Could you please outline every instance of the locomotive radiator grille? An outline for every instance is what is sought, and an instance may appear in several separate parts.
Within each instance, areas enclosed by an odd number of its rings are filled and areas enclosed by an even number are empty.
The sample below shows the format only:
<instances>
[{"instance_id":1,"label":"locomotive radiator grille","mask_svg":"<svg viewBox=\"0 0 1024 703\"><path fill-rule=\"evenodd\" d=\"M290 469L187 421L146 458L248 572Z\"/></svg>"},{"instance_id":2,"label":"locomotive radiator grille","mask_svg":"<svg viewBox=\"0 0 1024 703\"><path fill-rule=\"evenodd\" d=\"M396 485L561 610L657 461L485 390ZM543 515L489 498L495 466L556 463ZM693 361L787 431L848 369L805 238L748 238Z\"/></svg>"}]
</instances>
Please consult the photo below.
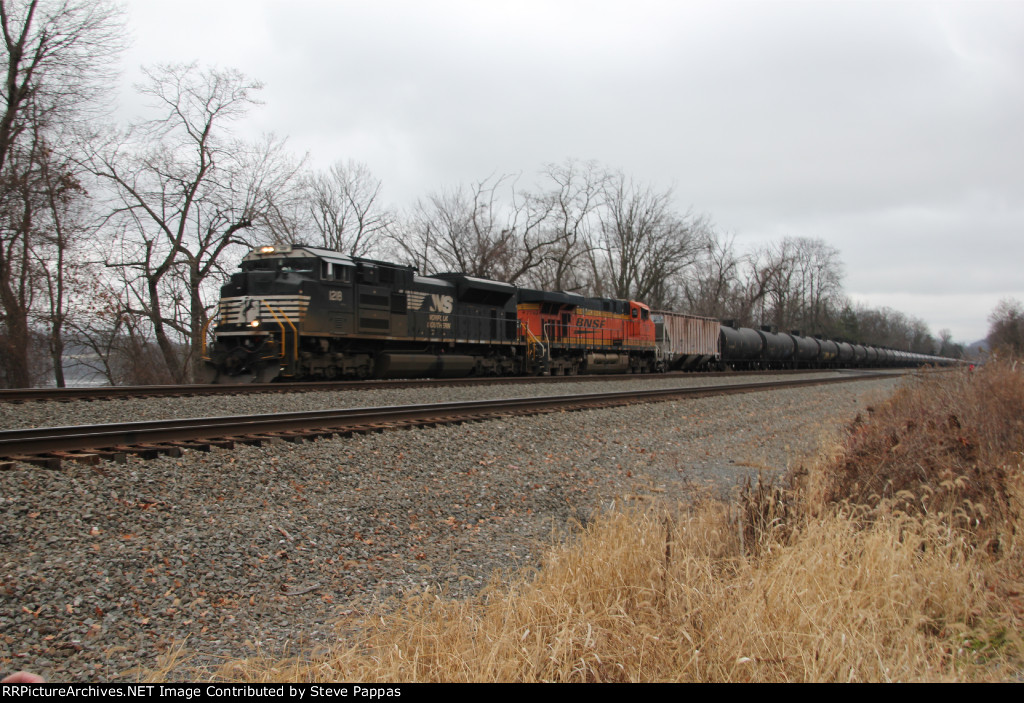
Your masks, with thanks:
<instances>
[{"instance_id":1,"label":"locomotive radiator grille","mask_svg":"<svg viewBox=\"0 0 1024 703\"><path fill-rule=\"evenodd\" d=\"M257 320L262 324L278 324L282 319L297 325L305 317L311 297L299 295L278 295L276 296L242 296L221 299L219 310L221 324L237 324L248 325Z\"/></svg>"}]
</instances>

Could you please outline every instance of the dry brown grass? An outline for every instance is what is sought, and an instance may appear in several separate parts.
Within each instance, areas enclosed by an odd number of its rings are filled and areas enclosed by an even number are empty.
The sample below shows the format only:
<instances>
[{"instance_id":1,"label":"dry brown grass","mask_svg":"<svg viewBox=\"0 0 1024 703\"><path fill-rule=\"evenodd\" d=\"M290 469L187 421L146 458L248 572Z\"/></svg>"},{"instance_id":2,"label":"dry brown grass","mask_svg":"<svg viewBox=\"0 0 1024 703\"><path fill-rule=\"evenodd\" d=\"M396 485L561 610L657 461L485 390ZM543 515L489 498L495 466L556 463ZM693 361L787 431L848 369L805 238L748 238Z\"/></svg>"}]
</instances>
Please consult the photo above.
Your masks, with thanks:
<instances>
[{"instance_id":1,"label":"dry brown grass","mask_svg":"<svg viewBox=\"0 0 1024 703\"><path fill-rule=\"evenodd\" d=\"M843 501L880 510L933 515L952 526L972 532L976 538L996 540L1001 527L1013 513L1010 483L1024 452L1024 377L1016 362L998 362L975 372L935 373L899 390L890 401L873 410L868 421L860 417L852 425L839 462L807 475L800 484L807 490L807 508L812 511ZM998 549L997 542L989 542L989 549Z\"/></svg>"},{"instance_id":2,"label":"dry brown grass","mask_svg":"<svg viewBox=\"0 0 1024 703\"><path fill-rule=\"evenodd\" d=\"M1024 493L1020 470L1024 436L1024 381L1018 368L1006 363L973 373L935 374L909 388L854 425L836 459L794 476L795 492L760 484L748 486L737 505L706 502L683 508L617 512L598 519L567 544L550 548L539 571L521 575L510 584L497 581L477 598L460 602L428 593L340 624L347 643L324 656L281 661L249 660L225 665L217 677L240 681L977 681L1021 677L1024 576L1020 532Z\"/></svg>"}]
</instances>

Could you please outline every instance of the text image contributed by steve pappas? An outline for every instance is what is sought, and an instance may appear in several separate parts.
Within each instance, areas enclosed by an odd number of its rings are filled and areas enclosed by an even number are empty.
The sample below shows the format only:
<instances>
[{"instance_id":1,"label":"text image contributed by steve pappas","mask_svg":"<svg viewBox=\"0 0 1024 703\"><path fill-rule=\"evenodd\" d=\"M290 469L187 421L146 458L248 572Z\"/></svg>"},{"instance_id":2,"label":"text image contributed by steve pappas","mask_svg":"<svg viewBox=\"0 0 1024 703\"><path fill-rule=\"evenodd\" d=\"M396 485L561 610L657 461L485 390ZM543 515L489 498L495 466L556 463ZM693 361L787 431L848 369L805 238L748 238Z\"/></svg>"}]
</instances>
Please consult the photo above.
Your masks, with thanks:
<instances>
[{"instance_id":1,"label":"text image contributed by steve pappas","mask_svg":"<svg viewBox=\"0 0 1024 703\"><path fill-rule=\"evenodd\" d=\"M397 685L324 684L98 684L5 684L0 687L0 698L33 700L66 698L81 699L105 697L128 698L148 698L166 700L231 699L238 698L251 699L319 701L350 699L363 701L393 699L401 698L403 686Z\"/></svg>"}]
</instances>

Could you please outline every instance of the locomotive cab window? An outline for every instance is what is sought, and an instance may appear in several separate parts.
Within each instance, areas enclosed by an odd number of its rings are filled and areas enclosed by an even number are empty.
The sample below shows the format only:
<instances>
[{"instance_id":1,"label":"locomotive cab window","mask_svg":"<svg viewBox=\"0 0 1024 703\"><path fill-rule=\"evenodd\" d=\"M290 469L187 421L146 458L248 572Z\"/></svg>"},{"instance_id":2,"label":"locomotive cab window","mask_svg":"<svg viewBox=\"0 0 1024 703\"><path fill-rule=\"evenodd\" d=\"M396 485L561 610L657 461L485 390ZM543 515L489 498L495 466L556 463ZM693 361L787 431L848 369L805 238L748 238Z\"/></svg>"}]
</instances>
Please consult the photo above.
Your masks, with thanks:
<instances>
[{"instance_id":1,"label":"locomotive cab window","mask_svg":"<svg viewBox=\"0 0 1024 703\"><path fill-rule=\"evenodd\" d=\"M281 267L281 271L285 273L312 273L314 270L314 264L313 260L307 259L289 259L284 261Z\"/></svg>"},{"instance_id":2,"label":"locomotive cab window","mask_svg":"<svg viewBox=\"0 0 1024 703\"><path fill-rule=\"evenodd\" d=\"M244 271L272 271L276 270L280 263L280 259L264 259L260 260L244 262L239 267Z\"/></svg>"},{"instance_id":3,"label":"locomotive cab window","mask_svg":"<svg viewBox=\"0 0 1024 703\"><path fill-rule=\"evenodd\" d=\"M322 280L335 281L345 283L351 282L351 268L342 264L333 262L321 261L321 276Z\"/></svg>"}]
</instances>

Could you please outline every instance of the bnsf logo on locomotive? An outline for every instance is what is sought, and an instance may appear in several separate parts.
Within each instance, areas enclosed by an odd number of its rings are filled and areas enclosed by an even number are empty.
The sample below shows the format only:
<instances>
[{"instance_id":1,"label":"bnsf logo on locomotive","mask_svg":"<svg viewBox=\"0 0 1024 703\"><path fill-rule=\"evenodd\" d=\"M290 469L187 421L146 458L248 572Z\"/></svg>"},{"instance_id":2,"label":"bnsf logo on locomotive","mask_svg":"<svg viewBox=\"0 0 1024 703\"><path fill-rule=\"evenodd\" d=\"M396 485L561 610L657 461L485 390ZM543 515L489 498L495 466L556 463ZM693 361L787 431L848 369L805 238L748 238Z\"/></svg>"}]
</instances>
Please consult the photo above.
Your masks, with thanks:
<instances>
[{"instance_id":1,"label":"bnsf logo on locomotive","mask_svg":"<svg viewBox=\"0 0 1024 703\"><path fill-rule=\"evenodd\" d=\"M603 318L596 318L580 317L577 321L577 326L585 328L603 328Z\"/></svg>"}]
</instances>

